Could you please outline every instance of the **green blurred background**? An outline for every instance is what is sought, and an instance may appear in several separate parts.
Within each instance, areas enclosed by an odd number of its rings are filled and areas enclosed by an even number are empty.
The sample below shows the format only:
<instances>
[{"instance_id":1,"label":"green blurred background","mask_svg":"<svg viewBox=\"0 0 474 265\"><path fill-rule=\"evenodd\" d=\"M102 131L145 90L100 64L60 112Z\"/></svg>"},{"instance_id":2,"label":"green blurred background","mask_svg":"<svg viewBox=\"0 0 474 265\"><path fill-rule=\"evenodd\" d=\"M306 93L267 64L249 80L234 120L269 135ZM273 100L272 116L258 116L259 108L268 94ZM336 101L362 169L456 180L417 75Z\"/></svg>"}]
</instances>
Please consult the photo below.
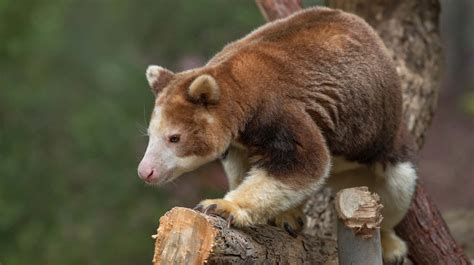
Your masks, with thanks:
<instances>
[{"instance_id":1,"label":"green blurred background","mask_svg":"<svg viewBox=\"0 0 474 265\"><path fill-rule=\"evenodd\" d=\"M146 187L137 177L136 168L146 145L145 129L154 98L143 75L148 64L160 64L175 70L186 67L186 61L199 61L209 57L228 42L248 32L264 21L253 2L237 1L230 5L224 1L212 0L201 1L59 0L0 0L0 7L0 232L0 261L1 265L22 264L147 264L151 261L153 244L150 235L154 233L159 217L173 205L179 203L172 188L156 189Z\"/></svg>"},{"instance_id":2,"label":"green blurred background","mask_svg":"<svg viewBox=\"0 0 474 265\"><path fill-rule=\"evenodd\" d=\"M160 216L174 205L192 206L205 196L216 196L224 192L226 184L219 167L214 163L166 187L157 189L146 187L137 177L136 168L145 148L147 140L144 134L153 100L143 74L148 64L159 64L177 71L201 65L225 44L242 36L264 22L253 1L227 1L215 0L183 1L147 0L143 1L119 0L0 0L0 265L30 264L149 264L152 256L153 242L150 237L155 231ZM456 95L453 105L469 123L474 103L468 88L459 88L459 95L470 95L460 100ZM307 6L323 1L306 1ZM439 164L434 157L425 160ZM431 188L436 192L436 184Z\"/></svg>"}]
</instances>

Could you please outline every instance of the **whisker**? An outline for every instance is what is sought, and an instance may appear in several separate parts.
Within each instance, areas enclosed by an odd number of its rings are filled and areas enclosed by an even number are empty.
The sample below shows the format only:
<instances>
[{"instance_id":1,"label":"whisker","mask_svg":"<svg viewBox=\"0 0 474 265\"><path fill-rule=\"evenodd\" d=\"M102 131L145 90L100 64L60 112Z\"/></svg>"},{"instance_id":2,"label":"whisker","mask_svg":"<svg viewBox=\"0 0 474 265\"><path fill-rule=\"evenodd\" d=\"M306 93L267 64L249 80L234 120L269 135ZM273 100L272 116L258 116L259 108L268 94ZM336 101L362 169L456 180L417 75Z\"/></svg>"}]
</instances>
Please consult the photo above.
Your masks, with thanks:
<instances>
[{"instance_id":1,"label":"whisker","mask_svg":"<svg viewBox=\"0 0 474 265\"><path fill-rule=\"evenodd\" d=\"M148 120L146 118L146 107L144 103L143 108L143 120L144 124L148 124Z\"/></svg>"},{"instance_id":2,"label":"whisker","mask_svg":"<svg viewBox=\"0 0 474 265\"><path fill-rule=\"evenodd\" d=\"M172 180L168 182L174 186L174 187L178 187L177 182L176 184L175 179Z\"/></svg>"},{"instance_id":3,"label":"whisker","mask_svg":"<svg viewBox=\"0 0 474 265\"><path fill-rule=\"evenodd\" d=\"M142 136L146 136L144 137L148 136L147 128L139 123L137 122L136 121L136 125L139 131L142 135Z\"/></svg>"}]
</instances>

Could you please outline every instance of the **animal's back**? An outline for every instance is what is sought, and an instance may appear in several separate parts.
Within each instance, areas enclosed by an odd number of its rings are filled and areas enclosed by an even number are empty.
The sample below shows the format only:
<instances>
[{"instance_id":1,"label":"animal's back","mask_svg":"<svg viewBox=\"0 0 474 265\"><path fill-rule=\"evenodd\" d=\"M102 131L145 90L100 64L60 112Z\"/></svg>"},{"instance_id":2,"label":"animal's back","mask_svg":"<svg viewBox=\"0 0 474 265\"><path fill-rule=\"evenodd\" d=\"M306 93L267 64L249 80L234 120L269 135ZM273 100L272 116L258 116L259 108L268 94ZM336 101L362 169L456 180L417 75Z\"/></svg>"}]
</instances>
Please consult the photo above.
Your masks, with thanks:
<instances>
[{"instance_id":1,"label":"animal's back","mask_svg":"<svg viewBox=\"0 0 474 265\"><path fill-rule=\"evenodd\" d=\"M240 40L228 45L207 64L228 64L235 74L235 78L243 84L247 83L257 87L251 88L265 93L267 98L290 101L294 104L301 103L322 131L332 154L365 163L391 156L394 148L394 142L400 133L401 101L401 93L398 77L392 61L380 39L371 27L359 17L341 11L324 8L311 8L284 19L266 25L256 30ZM269 104L284 104L289 102L275 102L269 99Z\"/></svg>"}]
</instances>

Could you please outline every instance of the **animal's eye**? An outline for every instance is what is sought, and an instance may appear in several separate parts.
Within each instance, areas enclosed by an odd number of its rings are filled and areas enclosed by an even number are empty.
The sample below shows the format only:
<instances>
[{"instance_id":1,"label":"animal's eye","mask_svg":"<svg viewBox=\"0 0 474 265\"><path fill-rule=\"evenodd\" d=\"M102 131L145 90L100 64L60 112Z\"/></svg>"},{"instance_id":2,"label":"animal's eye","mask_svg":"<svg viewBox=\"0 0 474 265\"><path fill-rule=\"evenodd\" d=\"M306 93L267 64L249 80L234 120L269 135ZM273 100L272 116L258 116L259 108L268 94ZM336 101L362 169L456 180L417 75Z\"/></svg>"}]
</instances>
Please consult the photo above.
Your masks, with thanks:
<instances>
[{"instance_id":1,"label":"animal's eye","mask_svg":"<svg viewBox=\"0 0 474 265\"><path fill-rule=\"evenodd\" d=\"M180 136L179 134L176 134L169 136L169 142L174 143L178 143L180 140Z\"/></svg>"}]
</instances>

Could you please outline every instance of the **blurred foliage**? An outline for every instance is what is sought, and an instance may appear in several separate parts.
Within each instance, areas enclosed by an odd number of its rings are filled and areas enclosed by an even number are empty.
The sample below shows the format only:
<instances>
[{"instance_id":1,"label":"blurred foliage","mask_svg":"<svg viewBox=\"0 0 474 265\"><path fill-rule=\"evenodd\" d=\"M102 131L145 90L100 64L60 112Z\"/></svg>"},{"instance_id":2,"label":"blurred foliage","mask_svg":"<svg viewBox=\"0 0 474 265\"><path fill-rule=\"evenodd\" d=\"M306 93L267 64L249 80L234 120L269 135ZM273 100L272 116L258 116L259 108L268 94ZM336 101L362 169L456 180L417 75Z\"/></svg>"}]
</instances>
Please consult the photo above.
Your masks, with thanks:
<instances>
[{"instance_id":1,"label":"blurred foliage","mask_svg":"<svg viewBox=\"0 0 474 265\"><path fill-rule=\"evenodd\" d=\"M474 117L474 92L466 92L461 99L461 106L464 111L469 115L473 117Z\"/></svg>"},{"instance_id":2,"label":"blurred foliage","mask_svg":"<svg viewBox=\"0 0 474 265\"><path fill-rule=\"evenodd\" d=\"M144 130L153 101L144 77L144 70L148 64L153 63L176 69L178 59L190 53L208 58L226 43L245 34L263 22L253 1L229 1L211 0L186 1L144 0L140 1L122 0L85 1L75 0L0 0L0 263L8 265L23 264L149 264L152 254L152 242L149 236L154 233L158 219L171 205L169 190L146 188L136 176L136 167L146 144L146 139L140 131Z\"/></svg>"}]
</instances>

